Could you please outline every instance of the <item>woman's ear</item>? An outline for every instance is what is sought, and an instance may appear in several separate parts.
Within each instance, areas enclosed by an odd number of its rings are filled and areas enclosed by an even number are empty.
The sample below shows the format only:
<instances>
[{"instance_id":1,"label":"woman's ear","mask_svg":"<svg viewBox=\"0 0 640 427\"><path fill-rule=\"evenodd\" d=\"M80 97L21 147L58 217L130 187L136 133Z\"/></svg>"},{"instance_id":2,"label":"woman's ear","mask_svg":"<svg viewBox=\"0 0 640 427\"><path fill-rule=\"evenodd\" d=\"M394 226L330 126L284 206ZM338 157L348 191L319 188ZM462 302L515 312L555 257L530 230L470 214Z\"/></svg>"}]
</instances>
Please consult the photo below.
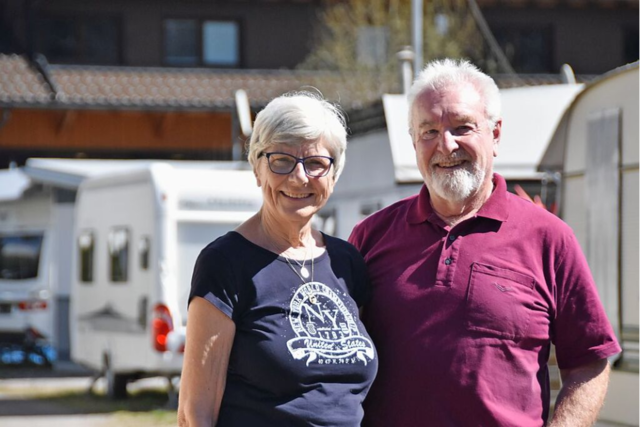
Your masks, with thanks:
<instances>
[{"instance_id":1,"label":"woman's ear","mask_svg":"<svg viewBox=\"0 0 640 427\"><path fill-rule=\"evenodd\" d=\"M254 166L253 171L254 175L256 179L256 183L258 187L261 187L262 185L262 183L258 173L255 167Z\"/></svg>"}]
</instances>

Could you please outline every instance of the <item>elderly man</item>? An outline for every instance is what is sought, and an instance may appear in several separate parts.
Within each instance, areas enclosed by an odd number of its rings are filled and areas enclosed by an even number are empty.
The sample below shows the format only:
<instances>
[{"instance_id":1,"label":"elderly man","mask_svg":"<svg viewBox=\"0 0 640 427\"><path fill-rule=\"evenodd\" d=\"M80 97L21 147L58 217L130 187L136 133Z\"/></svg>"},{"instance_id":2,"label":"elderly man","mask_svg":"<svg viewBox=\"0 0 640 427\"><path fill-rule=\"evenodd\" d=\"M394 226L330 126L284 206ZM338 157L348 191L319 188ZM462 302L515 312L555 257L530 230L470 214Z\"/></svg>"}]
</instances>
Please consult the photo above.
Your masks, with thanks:
<instances>
[{"instance_id":1,"label":"elderly man","mask_svg":"<svg viewBox=\"0 0 640 427\"><path fill-rule=\"evenodd\" d=\"M542 209L507 192L504 178L492 172L493 158L497 155L501 133L500 100L498 89L493 80L466 61L443 60L430 63L415 81L409 96L409 125L418 165L425 182L419 194L396 203L358 223L349 240L363 253L372 281L372 298L365 310L365 323L379 350L379 374L365 403L365 426L395 427L436 426L541 426L547 424L550 402L548 360L553 342L563 383L549 426L590 426L594 421L606 395L609 369L607 358L621 351L597 295L597 290L575 236L565 223Z\"/></svg>"}]
</instances>

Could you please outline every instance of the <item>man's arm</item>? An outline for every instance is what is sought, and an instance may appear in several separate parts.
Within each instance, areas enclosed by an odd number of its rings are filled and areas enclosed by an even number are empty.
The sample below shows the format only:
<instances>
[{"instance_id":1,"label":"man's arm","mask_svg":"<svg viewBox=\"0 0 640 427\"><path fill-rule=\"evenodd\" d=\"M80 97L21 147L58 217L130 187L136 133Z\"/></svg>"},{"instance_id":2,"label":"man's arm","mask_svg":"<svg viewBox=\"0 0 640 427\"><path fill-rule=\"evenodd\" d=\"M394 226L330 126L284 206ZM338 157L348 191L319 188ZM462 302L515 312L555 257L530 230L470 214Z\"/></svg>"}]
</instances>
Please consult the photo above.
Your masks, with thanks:
<instances>
[{"instance_id":1,"label":"man's arm","mask_svg":"<svg viewBox=\"0 0 640 427\"><path fill-rule=\"evenodd\" d=\"M563 384L556 402L553 418L548 427L585 427L592 426L596 420L605 398L608 385L610 367L607 359L603 359L584 365L574 369L565 369L560 372Z\"/></svg>"}]
</instances>

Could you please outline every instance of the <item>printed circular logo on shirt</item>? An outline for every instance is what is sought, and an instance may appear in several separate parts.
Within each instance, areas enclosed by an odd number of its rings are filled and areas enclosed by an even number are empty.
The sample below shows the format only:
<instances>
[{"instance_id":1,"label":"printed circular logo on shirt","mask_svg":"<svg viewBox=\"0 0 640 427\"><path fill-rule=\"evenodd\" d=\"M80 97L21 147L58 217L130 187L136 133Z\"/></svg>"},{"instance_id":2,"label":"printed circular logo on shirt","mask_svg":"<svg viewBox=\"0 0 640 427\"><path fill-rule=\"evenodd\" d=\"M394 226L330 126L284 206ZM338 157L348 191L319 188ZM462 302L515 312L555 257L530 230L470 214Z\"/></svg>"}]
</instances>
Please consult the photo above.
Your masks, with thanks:
<instances>
[{"instance_id":1,"label":"printed circular logo on shirt","mask_svg":"<svg viewBox=\"0 0 640 427\"><path fill-rule=\"evenodd\" d=\"M331 288L320 282L308 282L297 289L290 302L290 323L297 337L287 341L288 350L296 360L307 358L306 362L307 366L314 361L319 364L346 364L360 361L366 364L374 358L373 345L369 339L361 335L356 322L342 300Z\"/></svg>"}]
</instances>

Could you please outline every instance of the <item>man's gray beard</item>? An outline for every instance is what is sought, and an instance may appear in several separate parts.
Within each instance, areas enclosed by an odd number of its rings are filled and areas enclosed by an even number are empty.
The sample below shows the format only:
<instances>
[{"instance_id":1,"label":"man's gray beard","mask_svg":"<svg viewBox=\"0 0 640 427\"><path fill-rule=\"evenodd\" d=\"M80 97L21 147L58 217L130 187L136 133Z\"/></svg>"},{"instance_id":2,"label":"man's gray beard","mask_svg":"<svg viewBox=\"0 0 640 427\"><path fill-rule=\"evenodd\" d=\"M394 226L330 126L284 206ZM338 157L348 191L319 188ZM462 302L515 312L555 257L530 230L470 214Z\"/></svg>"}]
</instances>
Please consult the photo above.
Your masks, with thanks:
<instances>
[{"instance_id":1,"label":"man's gray beard","mask_svg":"<svg viewBox=\"0 0 640 427\"><path fill-rule=\"evenodd\" d=\"M485 178L485 171L478 167L476 163L472 163L472 171L465 168L459 168L449 172L441 173L437 173L435 169L432 169L429 190L435 193L440 197L449 200L460 202L466 200L479 189Z\"/></svg>"}]
</instances>

